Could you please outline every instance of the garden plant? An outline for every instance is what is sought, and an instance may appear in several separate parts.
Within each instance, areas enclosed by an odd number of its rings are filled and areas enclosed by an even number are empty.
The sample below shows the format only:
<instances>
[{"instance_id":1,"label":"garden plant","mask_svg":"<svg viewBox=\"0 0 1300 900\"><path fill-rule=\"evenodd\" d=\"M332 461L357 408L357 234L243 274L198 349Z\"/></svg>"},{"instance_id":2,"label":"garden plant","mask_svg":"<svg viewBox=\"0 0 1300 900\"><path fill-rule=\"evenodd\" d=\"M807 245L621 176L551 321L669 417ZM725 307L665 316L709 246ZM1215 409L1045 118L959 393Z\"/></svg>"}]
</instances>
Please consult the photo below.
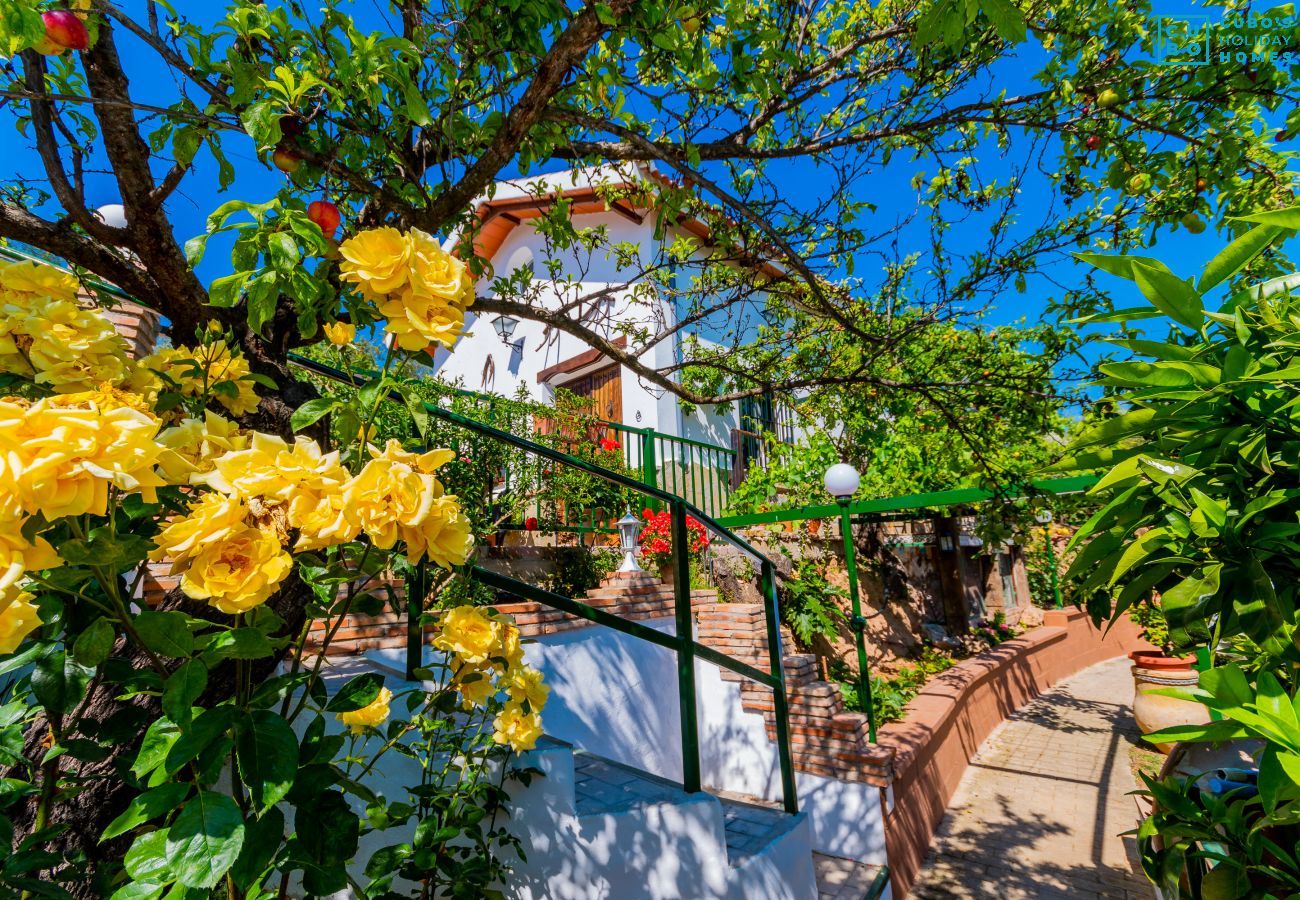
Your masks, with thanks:
<instances>
[{"instance_id":1,"label":"garden plant","mask_svg":"<svg viewBox=\"0 0 1300 900\"><path fill-rule=\"evenodd\" d=\"M1079 551L1070 570L1095 617L1114 619L1158 593L1169 645L1178 653L1208 647L1215 664L1201 673L1199 687L1175 695L1202 702L1217 715L1208 725L1170 728L1147 736L1152 741L1220 742L1242 738L1259 742L1254 768L1227 777L1145 779L1157 810L1139 829L1145 870L1168 896L1280 898L1300 891L1300 698L1296 677L1300 654L1297 626L1300 547L1300 491L1293 482L1300 435L1294 383L1300 372L1300 276L1258 279L1272 247L1300 226L1300 210L1294 207L1245 217L1246 230L1211 260L1196 281L1181 278L1155 259L1127 256L1090 257L1091 263L1133 282L1149 305L1114 314L1128 321L1165 316L1174 323L1166 340L1123 338L1118 343L1141 358L1104 364L1099 370L1119 412L1081 435L1066 466L1104 472L1093 493L1100 507L1073 538ZM1226 297L1215 309L1206 299L1217 287Z\"/></svg>"},{"instance_id":2,"label":"garden plant","mask_svg":"<svg viewBox=\"0 0 1300 900\"><path fill-rule=\"evenodd\" d=\"M885 409L970 435L994 414L964 417L994 385L1037 422L1053 409L1038 362L994 372L1006 340L981 330L944 358L940 337L1071 249L1100 242L1120 251L1216 215L1279 205L1287 156L1256 124L1295 99L1285 72L1152 67L1148 4L829 0L804 6L743 0L483 4L272 0L123 4L105 0L0 0L3 146L29 151L0 182L0 238L61 268L18 262L0 280L0 360L7 374L0 411L4 700L0 715L0 841L12 848L0 867L6 890L58 896L270 896L297 879L313 894L348 888L374 896L444 889L483 895L511 854L495 855L498 795L482 793L483 778L432 776L407 803L380 809L364 797L363 762L330 731L338 714L363 730L359 753L412 751L435 771L444 737L489 713L502 747L528 747L543 693L520 663L513 628L480 609L441 613L437 639L455 686L403 698L412 723L377 727L386 697L374 678L324 694L320 671L293 652L314 622L376 607L375 580L462 564L498 521L496 482L511 461L453 441L429 422L412 376L457 342L469 315L512 315L574 337L657 388L693 405L815 393L831 429L853 410L833 398L875 398L854 428ZM547 250L536 264L495 272L475 251L486 224L478 209L498 180L568 167L576 178L598 165L624 175L600 193L611 209L642 209L663 240L633 247L605 227L578 228L563 201L532 221ZM336 390L305 376L290 358L378 334L386 349L358 390ZM169 345L137 364L94 311L125 294L161 315ZM413 839L362 863L371 887L346 872L360 832L417 819ZM602 312L615 294L641 302L651 293L674 301L674 320L620 326ZM135 590L151 557L184 579L156 608L143 608ZM912 213L877 207L880 172L907 159ZM1092 280L1054 301L1065 315L1109 302ZM1062 201L1049 209L1024 181L1039 171ZM584 293L585 276L613 261L621 279ZM1034 51L1012 86L1006 63L1025 44ZM555 250L583 256L582 272L558 272ZM1055 357L1077 345L1051 333L1041 343ZM582 498L616 517L622 496ZM704 321L724 323L707 343L690 332ZM960 219L980 233L972 246L949 227ZM413 428L389 419L397 393ZM951 361L932 371L899 361ZM877 253L872 276L854 258ZM679 353L656 354L683 332ZM708 241L677 227L699 222ZM489 774L476 751L465 764Z\"/></svg>"}]
</instances>

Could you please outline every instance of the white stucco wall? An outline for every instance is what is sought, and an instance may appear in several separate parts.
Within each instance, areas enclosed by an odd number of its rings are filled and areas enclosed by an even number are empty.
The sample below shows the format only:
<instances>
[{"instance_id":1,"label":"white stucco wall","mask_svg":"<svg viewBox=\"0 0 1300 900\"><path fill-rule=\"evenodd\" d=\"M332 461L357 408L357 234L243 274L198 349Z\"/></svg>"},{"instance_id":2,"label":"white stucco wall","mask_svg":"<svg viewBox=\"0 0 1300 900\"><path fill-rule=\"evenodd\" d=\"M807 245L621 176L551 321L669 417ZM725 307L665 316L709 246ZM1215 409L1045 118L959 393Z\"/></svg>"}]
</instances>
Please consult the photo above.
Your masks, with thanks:
<instances>
[{"instance_id":1,"label":"white stucco wall","mask_svg":"<svg viewBox=\"0 0 1300 900\"><path fill-rule=\"evenodd\" d=\"M604 628L588 627L558 635L544 636L526 646L527 662L541 670L552 689L543 718L546 733L592 753L675 781L681 778L680 720L677 699L677 677L673 654L664 648ZM722 680L718 667L698 661L696 675L702 774L707 787L773 800L781 799L780 774L776 745L767 738L763 717L742 709L739 684ZM808 813L814 850L878 865L886 863L881 789L862 784L842 782L805 773L795 773L801 809ZM402 651L373 651L367 655L383 657L386 664L401 666ZM642 623L671 634L674 620L662 617Z\"/></svg>"},{"instance_id":2,"label":"white stucco wall","mask_svg":"<svg viewBox=\"0 0 1300 900\"><path fill-rule=\"evenodd\" d=\"M475 316L472 312L467 317L466 331L452 352L440 351L434 358L438 375L461 382L466 389L512 396L522 386L532 398L547 403L553 396L553 386L538 383L539 372L591 349L578 338L559 332L550 332L540 323L520 320L508 346L492 327L496 315ZM491 260L498 278L532 261L535 278L544 283L541 296L548 305L601 290L628 284L638 273L618 267L617 261L599 252L592 254L573 250L551 251L530 220L525 219L510 232ZM731 405L720 410L699 409L687 416L673 394L623 368L621 375L623 423L729 447L736 414ZM643 262L655 260L661 252L650 221L638 224L615 212L581 214L576 221L580 228L606 227L609 241L634 244ZM615 297L608 317L596 321L643 324L656 331L672 324L674 313L670 304L656 301L649 304L622 289ZM679 341L675 338L659 342L639 359L654 369L670 366L677 358ZM557 259L564 277L570 276L578 282L564 295L550 279L547 257ZM505 181L497 186L497 200L530 196L525 186ZM559 190L574 186L575 182L566 175L547 178ZM616 338L618 331L609 324L597 325L606 338ZM488 278L477 285L480 296L493 296ZM554 379L558 385L582 371Z\"/></svg>"}]
</instances>

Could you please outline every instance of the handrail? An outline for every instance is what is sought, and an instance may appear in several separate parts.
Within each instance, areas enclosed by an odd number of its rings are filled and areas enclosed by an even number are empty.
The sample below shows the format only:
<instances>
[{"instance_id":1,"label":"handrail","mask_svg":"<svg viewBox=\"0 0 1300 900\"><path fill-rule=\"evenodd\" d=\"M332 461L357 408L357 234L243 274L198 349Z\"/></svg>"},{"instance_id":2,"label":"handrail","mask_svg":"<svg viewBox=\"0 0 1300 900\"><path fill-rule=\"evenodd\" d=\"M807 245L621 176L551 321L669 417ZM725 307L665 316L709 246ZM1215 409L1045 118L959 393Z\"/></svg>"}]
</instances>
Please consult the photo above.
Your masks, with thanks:
<instances>
[{"instance_id":1,"label":"handrail","mask_svg":"<svg viewBox=\"0 0 1300 900\"><path fill-rule=\"evenodd\" d=\"M798 803L790 741L788 699L786 695L775 566L767 557L681 497L581 459L426 402L422 404L427 413L446 422L657 499L670 507L674 555L675 635L671 636L580 602L473 565L468 574L484 583L674 650L677 661L684 789L688 792L702 791L694 660L701 658L759 682L772 690L783 805L787 813L797 813ZM768 642L769 670L767 674L695 641L689 570L687 512L758 559ZM322 377L359 387L366 383L363 378L294 354L288 355L292 363ZM421 614L425 592L408 590L408 654L420 647L418 618ZM397 391L388 391L387 400L405 402ZM408 671L413 669L413 659L408 659Z\"/></svg>"},{"instance_id":2,"label":"handrail","mask_svg":"<svg viewBox=\"0 0 1300 900\"><path fill-rule=\"evenodd\" d=\"M1026 496L1026 490L1004 495L982 488L959 488L945 491L856 501L849 506L849 513L854 516L866 516L910 510L920 510L985 502L1001 497L1005 499L1018 499ZM720 517L727 525L737 527L838 517L841 513L840 507L833 503L798 508ZM1097 483L1100 477L1092 474L1031 481L1027 487L1039 492L1060 495L1083 492Z\"/></svg>"}]
</instances>

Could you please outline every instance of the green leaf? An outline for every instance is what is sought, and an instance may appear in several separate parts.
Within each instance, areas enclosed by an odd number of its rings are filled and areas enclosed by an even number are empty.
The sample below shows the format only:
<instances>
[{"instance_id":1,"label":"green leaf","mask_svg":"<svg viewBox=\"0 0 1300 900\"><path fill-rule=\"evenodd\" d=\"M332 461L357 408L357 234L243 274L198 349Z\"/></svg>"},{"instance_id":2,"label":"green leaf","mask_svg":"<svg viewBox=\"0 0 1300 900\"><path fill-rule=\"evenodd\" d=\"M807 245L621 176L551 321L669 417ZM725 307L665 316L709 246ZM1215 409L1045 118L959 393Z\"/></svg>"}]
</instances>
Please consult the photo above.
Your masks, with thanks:
<instances>
[{"instance_id":1,"label":"green leaf","mask_svg":"<svg viewBox=\"0 0 1300 900\"><path fill-rule=\"evenodd\" d=\"M81 701L85 694L92 672L79 664L61 650L55 650L37 659L31 678L31 686L36 698L46 710L58 714L69 714Z\"/></svg>"},{"instance_id":2,"label":"green leaf","mask_svg":"<svg viewBox=\"0 0 1300 900\"><path fill-rule=\"evenodd\" d=\"M115 640L115 632L112 624L107 618L98 618L78 636L73 645L72 654L78 663L92 669L98 667L111 653Z\"/></svg>"},{"instance_id":3,"label":"green leaf","mask_svg":"<svg viewBox=\"0 0 1300 900\"><path fill-rule=\"evenodd\" d=\"M160 718L151 723L144 735L141 746L131 770L137 778L142 778L163 764L168 754L180 735L180 727L166 718Z\"/></svg>"},{"instance_id":4,"label":"green leaf","mask_svg":"<svg viewBox=\"0 0 1300 900\"><path fill-rule=\"evenodd\" d=\"M229 706L218 706L201 712L192 722L189 729L182 732L166 754L165 765L167 774L173 774L200 755L211 743L226 732L235 717L235 710Z\"/></svg>"},{"instance_id":5,"label":"green leaf","mask_svg":"<svg viewBox=\"0 0 1300 900\"><path fill-rule=\"evenodd\" d=\"M301 262L301 254L296 243L291 235L283 232L277 232L270 235L268 241L269 254L272 265L283 272L289 272Z\"/></svg>"},{"instance_id":6,"label":"green leaf","mask_svg":"<svg viewBox=\"0 0 1300 900\"><path fill-rule=\"evenodd\" d=\"M1017 8L1008 0L982 0L981 5L982 10L992 23L1001 37L1010 43L1019 43L1025 40L1027 31L1025 18Z\"/></svg>"},{"instance_id":7,"label":"green leaf","mask_svg":"<svg viewBox=\"0 0 1300 900\"><path fill-rule=\"evenodd\" d=\"M236 735L236 755L242 779L254 802L260 809L265 809L275 804L287 794L293 783L298 768L298 743L292 728L281 716L269 710L254 710L241 722Z\"/></svg>"},{"instance_id":8,"label":"green leaf","mask_svg":"<svg viewBox=\"0 0 1300 900\"><path fill-rule=\"evenodd\" d=\"M1243 707L1254 699L1253 695L1246 678L1240 667L1234 663L1205 670L1201 672L1198 680L1201 687L1213 695L1220 709L1227 711L1235 707Z\"/></svg>"},{"instance_id":9,"label":"green leaf","mask_svg":"<svg viewBox=\"0 0 1300 900\"><path fill-rule=\"evenodd\" d=\"M260 882L270 864L284 844L284 814L277 808L271 807L260 818L246 820L245 825L245 840L239 856L229 871L230 876L238 887L248 890Z\"/></svg>"},{"instance_id":10,"label":"green leaf","mask_svg":"<svg viewBox=\"0 0 1300 900\"><path fill-rule=\"evenodd\" d=\"M142 834L135 838L124 859L126 871L136 881L152 884L165 884L174 880L176 876L172 866L172 860L167 850L168 828Z\"/></svg>"},{"instance_id":11,"label":"green leaf","mask_svg":"<svg viewBox=\"0 0 1300 900\"><path fill-rule=\"evenodd\" d=\"M422 127L432 124L433 119L428 105L421 93L418 85L413 82L409 82L404 87L404 98L407 115L414 124Z\"/></svg>"},{"instance_id":12,"label":"green leaf","mask_svg":"<svg viewBox=\"0 0 1300 900\"><path fill-rule=\"evenodd\" d=\"M1146 740L1153 743L1202 742L1220 743L1225 741L1247 736L1247 731L1241 724L1234 721L1218 721L1203 724L1173 726L1143 735Z\"/></svg>"},{"instance_id":13,"label":"green leaf","mask_svg":"<svg viewBox=\"0 0 1300 900\"><path fill-rule=\"evenodd\" d=\"M1133 268L1135 280L1146 299L1177 322L1198 330L1205 321L1200 296L1188 281L1181 280L1160 263L1151 264L1137 263Z\"/></svg>"},{"instance_id":14,"label":"green leaf","mask_svg":"<svg viewBox=\"0 0 1300 900\"><path fill-rule=\"evenodd\" d=\"M189 724L191 709L207 686L208 668L201 659L190 659L167 678L164 689L161 704L164 712L171 720L184 726Z\"/></svg>"},{"instance_id":15,"label":"green leaf","mask_svg":"<svg viewBox=\"0 0 1300 900\"><path fill-rule=\"evenodd\" d=\"M1275 676L1269 671L1259 671L1256 680L1256 708L1259 713L1274 721L1282 732L1296 735L1296 742L1292 748L1300 750L1300 724L1290 698Z\"/></svg>"},{"instance_id":16,"label":"green leaf","mask_svg":"<svg viewBox=\"0 0 1300 900\"><path fill-rule=\"evenodd\" d=\"M179 881L188 887L206 889L214 888L238 857L244 841L244 823L238 807L230 797L215 792L201 791L181 811L168 831L165 847Z\"/></svg>"},{"instance_id":17,"label":"green leaf","mask_svg":"<svg viewBox=\"0 0 1300 900\"><path fill-rule=\"evenodd\" d=\"M1261 226L1252 229L1237 238L1217 254L1206 266L1197 284L1198 290L1203 293L1228 280L1271 244L1282 231L1272 226Z\"/></svg>"},{"instance_id":18,"label":"green leaf","mask_svg":"<svg viewBox=\"0 0 1300 900\"><path fill-rule=\"evenodd\" d=\"M303 429L311 425L341 405L337 399L327 398L317 398L305 402L292 413L290 423L291 427L295 432Z\"/></svg>"},{"instance_id":19,"label":"green leaf","mask_svg":"<svg viewBox=\"0 0 1300 900\"><path fill-rule=\"evenodd\" d=\"M257 659L272 656L276 651L276 647L262 630L250 627L244 627L217 634L207 648L207 654L215 658L240 659Z\"/></svg>"},{"instance_id":20,"label":"green leaf","mask_svg":"<svg viewBox=\"0 0 1300 900\"><path fill-rule=\"evenodd\" d=\"M1134 264L1157 265L1163 265L1157 260L1150 257L1119 255L1107 255L1088 252L1074 253L1075 258L1110 274L1130 280L1135 280Z\"/></svg>"},{"instance_id":21,"label":"green leaf","mask_svg":"<svg viewBox=\"0 0 1300 900\"><path fill-rule=\"evenodd\" d=\"M374 672L368 672L350 679L328 702L325 710L336 713L356 711L367 706L377 698L383 685L383 676Z\"/></svg>"},{"instance_id":22,"label":"green leaf","mask_svg":"<svg viewBox=\"0 0 1300 900\"><path fill-rule=\"evenodd\" d=\"M176 658L190 657L194 649L193 636L188 626L187 617L182 613L175 611L160 611L146 610L137 615L133 624L139 638L149 650L161 656Z\"/></svg>"},{"instance_id":23,"label":"green leaf","mask_svg":"<svg viewBox=\"0 0 1300 900\"><path fill-rule=\"evenodd\" d=\"M255 332L260 333L264 325L273 317L279 297L280 288L278 278L274 270L265 270L247 285L247 318L250 328Z\"/></svg>"},{"instance_id":24,"label":"green leaf","mask_svg":"<svg viewBox=\"0 0 1300 900\"><path fill-rule=\"evenodd\" d=\"M1230 218L1234 221L1242 221L1274 226L1283 229L1300 230L1300 206L1293 206L1282 209L1258 212Z\"/></svg>"},{"instance_id":25,"label":"green leaf","mask_svg":"<svg viewBox=\"0 0 1300 900\"><path fill-rule=\"evenodd\" d=\"M241 271L215 279L209 287L209 301L212 306L223 308L234 307L239 302L241 293L253 273Z\"/></svg>"},{"instance_id":26,"label":"green leaf","mask_svg":"<svg viewBox=\"0 0 1300 900\"><path fill-rule=\"evenodd\" d=\"M127 832L139 825L175 810L188 795L193 785L187 782L169 782L132 798L125 811L110 823L101 837L101 841L109 840Z\"/></svg>"}]
</instances>

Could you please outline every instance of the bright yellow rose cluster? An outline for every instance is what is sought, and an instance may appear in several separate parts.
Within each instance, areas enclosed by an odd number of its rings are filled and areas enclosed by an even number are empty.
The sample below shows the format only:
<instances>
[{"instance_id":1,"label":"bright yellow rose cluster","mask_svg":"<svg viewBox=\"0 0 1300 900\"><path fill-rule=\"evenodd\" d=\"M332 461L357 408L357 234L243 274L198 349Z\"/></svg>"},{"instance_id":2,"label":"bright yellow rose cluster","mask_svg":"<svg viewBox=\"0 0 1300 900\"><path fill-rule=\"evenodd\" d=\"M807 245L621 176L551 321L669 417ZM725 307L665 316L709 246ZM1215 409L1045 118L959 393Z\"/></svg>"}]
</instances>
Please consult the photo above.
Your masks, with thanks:
<instances>
[{"instance_id":1,"label":"bright yellow rose cluster","mask_svg":"<svg viewBox=\"0 0 1300 900\"><path fill-rule=\"evenodd\" d=\"M174 347L163 348L139 361L137 373L132 377L132 387L154 398L165 383L156 376L164 374L181 396L196 397L206 394L214 398L233 416L245 415L256 410L259 400L252 381L248 364L244 357L233 355L225 340L218 338L196 348Z\"/></svg>"},{"instance_id":2,"label":"bright yellow rose cluster","mask_svg":"<svg viewBox=\"0 0 1300 900\"><path fill-rule=\"evenodd\" d=\"M448 609L439 619L432 645L450 655L453 681L465 709L483 706L504 691L508 699L494 720L493 740L498 744L508 744L516 751L532 750L542 733L541 713L550 692L540 672L526 665L518 628L509 617L492 610L469 606Z\"/></svg>"},{"instance_id":3,"label":"bright yellow rose cluster","mask_svg":"<svg viewBox=\"0 0 1300 900\"><path fill-rule=\"evenodd\" d=\"M129 374L126 343L105 317L93 308L85 308L77 302L78 282L71 274L36 262L0 263L0 372L23 375L62 394L89 390L105 382L120 384Z\"/></svg>"},{"instance_id":4,"label":"bright yellow rose cluster","mask_svg":"<svg viewBox=\"0 0 1300 900\"><path fill-rule=\"evenodd\" d=\"M199 459L206 470L190 474L189 481L214 489L191 505L187 515L171 522L157 537L152 559L171 561L173 574L180 574L182 592L230 614L248 611L266 601L293 567L287 548L299 551L322 549L355 539L363 530L380 549L391 549L399 539L406 542L408 558L415 562L426 556L442 566L461 565L474 547L471 527L454 496L448 495L432 471L453 456L448 450L419 454L405 452L395 440L382 451L371 447L371 458L354 478L340 463L338 452L323 453L315 441L299 436L292 446L276 436L255 433L245 442L241 435L214 434L206 422L200 431L209 446L217 440L236 445L217 456Z\"/></svg>"},{"instance_id":5,"label":"bright yellow rose cluster","mask_svg":"<svg viewBox=\"0 0 1300 900\"><path fill-rule=\"evenodd\" d=\"M139 407L150 408L165 383L159 376L166 375L185 396L197 396L207 390L234 416L254 411L259 403L245 358L235 355L221 338L196 349L167 347L135 363L129 357L127 344L100 310L78 303L78 282L69 272L31 261L0 263L0 373L20 374L60 394L99 391L105 384L140 396Z\"/></svg>"},{"instance_id":6,"label":"bright yellow rose cluster","mask_svg":"<svg viewBox=\"0 0 1300 900\"><path fill-rule=\"evenodd\" d=\"M473 280L464 263L444 250L433 237L417 229L403 233L392 227L381 227L358 233L341 244L339 250L342 260L340 271L343 280L357 285L362 295L374 304L387 321L386 330L405 351L421 351L436 343L451 347L464 329L465 312L474 301Z\"/></svg>"}]
</instances>

